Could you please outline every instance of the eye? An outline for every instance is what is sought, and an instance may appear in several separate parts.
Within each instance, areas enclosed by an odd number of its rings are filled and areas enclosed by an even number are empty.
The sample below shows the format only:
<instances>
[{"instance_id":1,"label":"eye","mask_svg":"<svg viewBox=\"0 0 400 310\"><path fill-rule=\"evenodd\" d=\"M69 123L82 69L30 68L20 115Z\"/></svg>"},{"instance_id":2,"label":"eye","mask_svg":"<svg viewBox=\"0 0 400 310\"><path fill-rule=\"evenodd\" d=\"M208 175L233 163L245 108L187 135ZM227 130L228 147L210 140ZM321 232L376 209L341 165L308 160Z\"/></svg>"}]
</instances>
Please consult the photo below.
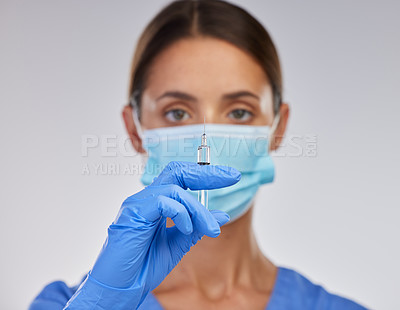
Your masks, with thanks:
<instances>
[{"instance_id":1,"label":"eye","mask_svg":"<svg viewBox=\"0 0 400 310\"><path fill-rule=\"evenodd\" d=\"M234 110L228 114L228 117L235 119L233 120L244 122L249 120L253 115L253 113L244 109L237 109L235 110Z\"/></svg>"},{"instance_id":2,"label":"eye","mask_svg":"<svg viewBox=\"0 0 400 310\"><path fill-rule=\"evenodd\" d=\"M165 117L170 121L172 122L176 122L183 121L189 118L189 114L185 111L181 109L174 109L165 113Z\"/></svg>"}]
</instances>

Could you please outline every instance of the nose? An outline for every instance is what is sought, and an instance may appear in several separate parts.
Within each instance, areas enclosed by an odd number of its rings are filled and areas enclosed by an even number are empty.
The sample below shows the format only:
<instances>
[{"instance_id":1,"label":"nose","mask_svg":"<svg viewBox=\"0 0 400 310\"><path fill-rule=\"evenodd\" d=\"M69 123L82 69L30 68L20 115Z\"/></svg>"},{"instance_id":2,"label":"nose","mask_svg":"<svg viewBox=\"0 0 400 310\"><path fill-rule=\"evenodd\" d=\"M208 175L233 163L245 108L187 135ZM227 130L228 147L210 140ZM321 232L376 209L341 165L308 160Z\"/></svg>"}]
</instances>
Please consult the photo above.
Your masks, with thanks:
<instances>
[{"instance_id":1,"label":"nose","mask_svg":"<svg viewBox=\"0 0 400 310\"><path fill-rule=\"evenodd\" d=\"M218 111L216 103L212 103L210 104L203 104L197 116L198 123L204 123L202 122L209 123L221 123L222 114Z\"/></svg>"}]
</instances>

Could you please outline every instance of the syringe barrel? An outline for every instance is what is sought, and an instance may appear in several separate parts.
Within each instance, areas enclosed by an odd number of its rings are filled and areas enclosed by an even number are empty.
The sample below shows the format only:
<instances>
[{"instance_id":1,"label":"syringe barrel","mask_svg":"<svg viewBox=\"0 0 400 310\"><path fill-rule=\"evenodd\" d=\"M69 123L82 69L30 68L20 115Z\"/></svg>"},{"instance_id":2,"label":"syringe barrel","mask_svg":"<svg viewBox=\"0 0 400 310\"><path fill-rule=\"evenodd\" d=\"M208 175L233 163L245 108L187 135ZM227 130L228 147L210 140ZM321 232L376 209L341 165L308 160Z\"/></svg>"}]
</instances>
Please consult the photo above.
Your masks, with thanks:
<instances>
[{"instance_id":1,"label":"syringe barrel","mask_svg":"<svg viewBox=\"0 0 400 310\"><path fill-rule=\"evenodd\" d=\"M210 163L210 147L208 146L199 146L198 149L197 163L201 165L209 165Z\"/></svg>"},{"instance_id":2,"label":"syringe barrel","mask_svg":"<svg viewBox=\"0 0 400 310\"><path fill-rule=\"evenodd\" d=\"M210 163L210 148L207 144L207 141L206 134L204 133L201 140L201 144L198 148L197 159L197 163L200 165L209 165ZM208 208L208 190L199 190L198 195L198 199L200 203L204 205L207 210Z\"/></svg>"},{"instance_id":3,"label":"syringe barrel","mask_svg":"<svg viewBox=\"0 0 400 310\"><path fill-rule=\"evenodd\" d=\"M206 209L208 209L208 190L199 190L198 193L198 201L205 206Z\"/></svg>"}]
</instances>

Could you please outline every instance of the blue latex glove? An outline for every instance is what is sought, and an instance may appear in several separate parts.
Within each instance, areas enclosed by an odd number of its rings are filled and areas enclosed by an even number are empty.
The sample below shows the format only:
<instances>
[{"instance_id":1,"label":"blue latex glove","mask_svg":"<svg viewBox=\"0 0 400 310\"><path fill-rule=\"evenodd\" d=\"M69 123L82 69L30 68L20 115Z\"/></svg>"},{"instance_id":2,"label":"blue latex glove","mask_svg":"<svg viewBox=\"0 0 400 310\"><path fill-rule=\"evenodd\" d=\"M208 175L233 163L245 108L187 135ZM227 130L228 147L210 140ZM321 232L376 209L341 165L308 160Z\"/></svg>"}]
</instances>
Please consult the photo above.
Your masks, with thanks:
<instances>
[{"instance_id":1,"label":"blue latex glove","mask_svg":"<svg viewBox=\"0 0 400 310\"><path fill-rule=\"evenodd\" d=\"M148 293L157 287L190 249L204 235L211 237L217 237L220 233L220 227L229 221L229 216L224 212L215 210L209 211L184 189L196 190L221 188L237 183L242 175L236 169L222 166L204 165L188 162L171 162L151 184L141 191L125 200L115 221L109 226L108 236L94 266L86 279L74 295L69 301L64 309L136 309L142 302ZM174 221L175 226L167 228L166 223L167 216Z\"/></svg>"}]
</instances>

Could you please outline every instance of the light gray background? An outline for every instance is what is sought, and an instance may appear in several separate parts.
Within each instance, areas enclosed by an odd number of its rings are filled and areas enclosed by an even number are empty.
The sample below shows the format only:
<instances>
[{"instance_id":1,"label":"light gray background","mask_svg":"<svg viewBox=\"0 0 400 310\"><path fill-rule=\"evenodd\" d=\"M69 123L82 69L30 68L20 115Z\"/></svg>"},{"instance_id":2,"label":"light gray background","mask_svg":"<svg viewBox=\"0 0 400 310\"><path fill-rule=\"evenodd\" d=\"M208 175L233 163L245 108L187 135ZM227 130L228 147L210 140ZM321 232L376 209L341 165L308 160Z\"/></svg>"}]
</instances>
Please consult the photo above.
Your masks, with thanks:
<instances>
[{"instance_id":1,"label":"light gray background","mask_svg":"<svg viewBox=\"0 0 400 310\"><path fill-rule=\"evenodd\" d=\"M294 268L331 291L354 299L375 309L399 309L400 250L399 148L398 138L400 50L399 1L318 1L236 1L256 16L270 32L278 48L283 65L285 98L292 106L288 137L315 135L317 139L317 156L293 156L292 152L282 152L276 157L277 175L275 184L265 186L259 194L255 217L255 229L264 253L278 265ZM131 58L137 37L145 25L166 1L0 1L1 171L0 309L24 309L46 283L60 278L73 285L90 269L105 239L107 226L113 221L123 199L142 188L136 175L81 175L84 165L115 163L123 166L140 161L137 156L104 157L100 147L90 151L87 157L81 155L81 139L83 135L125 135L120 114L126 96Z\"/></svg>"}]
</instances>

